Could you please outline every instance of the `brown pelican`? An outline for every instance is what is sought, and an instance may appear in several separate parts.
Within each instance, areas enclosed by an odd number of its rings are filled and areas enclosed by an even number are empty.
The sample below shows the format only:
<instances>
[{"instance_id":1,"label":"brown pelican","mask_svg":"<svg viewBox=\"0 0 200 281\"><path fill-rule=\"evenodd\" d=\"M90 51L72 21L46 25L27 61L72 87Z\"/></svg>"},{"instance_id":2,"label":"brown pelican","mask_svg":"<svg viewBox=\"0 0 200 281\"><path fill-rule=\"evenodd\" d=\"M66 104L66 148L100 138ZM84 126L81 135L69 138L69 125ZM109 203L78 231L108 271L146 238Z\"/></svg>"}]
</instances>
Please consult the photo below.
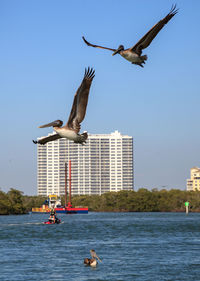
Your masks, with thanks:
<instances>
[{"instance_id":1,"label":"brown pelican","mask_svg":"<svg viewBox=\"0 0 200 281\"><path fill-rule=\"evenodd\" d=\"M93 258L89 259L91 258L85 258L84 260L84 264L88 265L92 267L96 267L98 263L97 260L97 259L101 262L102 262L101 260L97 255L95 251L96 250L90 250L91 257Z\"/></svg>"},{"instance_id":2,"label":"brown pelican","mask_svg":"<svg viewBox=\"0 0 200 281\"><path fill-rule=\"evenodd\" d=\"M79 134L80 128L80 124L83 120L85 116L88 99L89 92L92 81L95 75L95 71L91 68L91 70L88 66L88 69L85 69L85 74L81 84L78 89L74 97L74 99L70 115L68 121L65 126L62 127L63 123L61 120L57 120L52 122L45 125L39 126L39 128L51 127L51 126L55 129L56 134L51 135L38 140L39 141L32 141L36 144L37 143L44 145L48 142L56 140L60 138L66 138L72 140L76 143L80 143L81 144L85 143L88 136L87 132L85 132L81 134Z\"/></svg>"},{"instance_id":3,"label":"brown pelican","mask_svg":"<svg viewBox=\"0 0 200 281\"><path fill-rule=\"evenodd\" d=\"M139 66L143 67L143 64L145 64L145 60L147 60L147 55L145 55L141 56L142 52L143 49L147 48L159 32L178 11L178 9L176 9L176 5L174 5L166 16L156 24L132 47L125 50L123 45L119 45L118 49L114 49L92 44L87 41L84 37L82 37L84 41L88 46L92 46L92 47L104 49L108 50L113 51L113 56L117 54L119 54L127 60L131 62L133 64L139 65Z\"/></svg>"}]
</instances>

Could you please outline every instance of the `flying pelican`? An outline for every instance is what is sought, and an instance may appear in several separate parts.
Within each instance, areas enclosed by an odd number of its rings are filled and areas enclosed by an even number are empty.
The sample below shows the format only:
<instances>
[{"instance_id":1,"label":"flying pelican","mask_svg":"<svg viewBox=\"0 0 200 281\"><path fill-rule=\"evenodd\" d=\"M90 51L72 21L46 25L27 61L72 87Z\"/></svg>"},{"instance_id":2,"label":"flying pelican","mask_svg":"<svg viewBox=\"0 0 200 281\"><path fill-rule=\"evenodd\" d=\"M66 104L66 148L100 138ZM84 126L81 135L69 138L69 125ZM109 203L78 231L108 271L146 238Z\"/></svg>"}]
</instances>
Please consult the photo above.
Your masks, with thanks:
<instances>
[{"instance_id":1,"label":"flying pelican","mask_svg":"<svg viewBox=\"0 0 200 281\"><path fill-rule=\"evenodd\" d=\"M85 143L88 136L87 132L85 132L81 134L79 134L80 128L80 124L83 120L85 116L88 99L89 92L92 81L95 75L95 70L91 69L88 66L88 69L85 69L85 74L81 84L78 89L74 97L74 99L70 115L68 121L65 126L62 127L63 123L61 120L57 120L52 122L45 125L39 126L39 128L51 127L51 125L56 133L56 134L51 135L38 140L39 141L32 141L36 144L38 143L43 145L47 143L48 142L56 140L62 138L66 138L70 140L72 140L76 143L80 143L81 144Z\"/></svg>"},{"instance_id":2,"label":"flying pelican","mask_svg":"<svg viewBox=\"0 0 200 281\"><path fill-rule=\"evenodd\" d=\"M150 29L134 46L124 50L124 46L122 45L119 46L118 49L114 49L92 44L87 41L84 37L82 37L85 43L89 46L91 46L97 48L113 51L113 56L117 54L119 54L124 58L129 61L133 64L140 65L138 66L144 67L143 64L145 64L145 60L147 60L147 55L145 55L141 56L142 52L143 49L147 48L159 32L178 11L178 9L176 9L176 5L173 5L169 13L161 20Z\"/></svg>"},{"instance_id":3,"label":"flying pelican","mask_svg":"<svg viewBox=\"0 0 200 281\"><path fill-rule=\"evenodd\" d=\"M96 250L91 249L93 250L90 250L90 252L92 259L88 258L85 258L84 260L84 264L88 265L92 267L96 267L98 263L97 260L97 259L101 262L102 262L101 260L97 255L95 251Z\"/></svg>"}]
</instances>

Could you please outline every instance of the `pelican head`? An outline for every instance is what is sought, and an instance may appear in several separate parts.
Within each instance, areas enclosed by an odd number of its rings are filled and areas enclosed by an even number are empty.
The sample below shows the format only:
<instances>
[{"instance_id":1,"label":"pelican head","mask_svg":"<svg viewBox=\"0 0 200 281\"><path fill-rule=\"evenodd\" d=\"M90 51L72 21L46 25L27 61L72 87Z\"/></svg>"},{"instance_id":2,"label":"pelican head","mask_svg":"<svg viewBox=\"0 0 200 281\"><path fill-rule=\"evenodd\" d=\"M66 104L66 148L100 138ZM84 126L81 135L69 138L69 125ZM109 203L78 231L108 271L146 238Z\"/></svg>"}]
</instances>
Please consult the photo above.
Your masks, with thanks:
<instances>
[{"instance_id":1,"label":"pelican head","mask_svg":"<svg viewBox=\"0 0 200 281\"><path fill-rule=\"evenodd\" d=\"M113 56L119 53L121 53L119 52L124 50L124 46L122 45L120 45L116 51L112 54Z\"/></svg>"},{"instance_id":2,"label":"pelican head","mask_svg":"<svg viewBox=\"0 0 200 281\"><path fill-rule=\"evenodd\" d=\"M61 127L63 124L64 123L60 120L56 120L52 122L44 125L39 126L39 128L54 127Z\"/></svg>"}]
</instances>

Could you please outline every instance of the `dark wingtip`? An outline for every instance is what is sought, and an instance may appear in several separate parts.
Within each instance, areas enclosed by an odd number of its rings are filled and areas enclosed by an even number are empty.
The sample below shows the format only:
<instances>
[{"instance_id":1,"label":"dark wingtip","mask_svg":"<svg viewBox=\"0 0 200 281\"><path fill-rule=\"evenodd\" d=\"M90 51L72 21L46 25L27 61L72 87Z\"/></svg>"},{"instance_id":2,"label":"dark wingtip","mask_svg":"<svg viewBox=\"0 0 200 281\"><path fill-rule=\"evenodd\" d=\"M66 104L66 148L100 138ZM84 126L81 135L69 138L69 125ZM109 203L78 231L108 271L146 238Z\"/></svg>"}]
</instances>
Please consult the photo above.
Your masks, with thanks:
<instances>
[{"instance_id":1,"label":"dark wingtip","mask_svg":"<svg viewBox=\"0 0 200 281\"><path fill-rule=\"evenodd\" d=\"M169 13L169 14L173 16L178 13L178 10L180 10L176 8L177 6L177 4L173 4Z\"/></svg>"},{"instance_id":2,"label":"dark wingtip","mask_svg":"<svg viewBox=\"0 0 200 281\"><path fill-rule=\"evenodd\" d=\"M89 45L89 42L84 38L86 37L82 36L83 41L88 45Z\"/></svg>"},{"instance_id":3,"label":"dark wingtip","mask_svg":"<svg viewBox=\"0 0 200 281\"><path fill-rule=\"evenodd\" d=\"M92 80L95 76L95 70L91 67L92 68L89 67L87 68L85 68L85 72L84 77L85 78Z\"/></svg>"}]
</instances>

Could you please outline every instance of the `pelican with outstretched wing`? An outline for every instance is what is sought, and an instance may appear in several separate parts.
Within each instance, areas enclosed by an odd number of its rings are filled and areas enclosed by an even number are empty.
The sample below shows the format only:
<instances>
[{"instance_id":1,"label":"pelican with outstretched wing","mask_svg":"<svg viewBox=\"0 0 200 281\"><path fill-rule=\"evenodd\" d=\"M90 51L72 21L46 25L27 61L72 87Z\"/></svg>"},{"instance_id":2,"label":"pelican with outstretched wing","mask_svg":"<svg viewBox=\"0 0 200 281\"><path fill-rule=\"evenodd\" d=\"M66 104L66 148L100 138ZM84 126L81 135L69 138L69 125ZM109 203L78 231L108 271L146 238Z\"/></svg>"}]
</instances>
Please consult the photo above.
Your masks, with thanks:
<instances>
[{"instance_id":1,"label":"pelican with outstretched wing","mask_svg":"<svg viewBox=\"0 0 200 281\"><path fill-rule=\"evenodd\" d=\"M90 250L91 257L93 258L89 259L91 258L85 258L84 260L84 264L87 265L88 265L92 267L96 267L98 263L97 260L97 259L101 262L102 262L101 260L97 255L95 251L96 250L91 249L93 250Z\"/></svg>"},{"instance_id":2,"label":"pelican with outstretched wing","mask_svg":"<svg viewBox=\"0 0 200 281\"><path fill-rule=\"evenodd\" d=\"M85 74L81 84L78 89L74 97L74 99L69 119L65 126L62 127L63 123L61 120L57 120L52 122L45 125L39 126L39 128L51 127L51 125L56 133L56 134L51 135L40 139L36 141L32 140L36 144L38 143L43 145L47 143L47 142L54 141L61 138L66 138L70 140L72 140L76 143L84 144L85 143L88 136L87 132L85 132L81 134L79 134L80 129L80 125L83 120L85 116L88 100L89 93L92 81L95 75L95 71L91 68L91 70L88 66L88 69L85 69Z\"/></svg>"},{"instance_id":3,"label":"pelican with outstretched wing","mask_svg":"<svg viewBox=\"0 0 200 281\"><path fill-rule=\"evenodd\" d=\"M117 54L119 54L124 58L132 63L140 66L143 67L143 65L147 59L147 55L140 55L142 54L142 50L148 47L159 32L164 26L164 25L168 23L171 19L178 11L178 9L176 9L176 5L174 5L166 16L156 24L132 47L125 50L123 45L119 45L118 49L114 49L92 44L87 41L84 37L82 37L85 43L89 46L91 46L97 48L113 51L113 56Z\"/></svg>"}]
</instances>

